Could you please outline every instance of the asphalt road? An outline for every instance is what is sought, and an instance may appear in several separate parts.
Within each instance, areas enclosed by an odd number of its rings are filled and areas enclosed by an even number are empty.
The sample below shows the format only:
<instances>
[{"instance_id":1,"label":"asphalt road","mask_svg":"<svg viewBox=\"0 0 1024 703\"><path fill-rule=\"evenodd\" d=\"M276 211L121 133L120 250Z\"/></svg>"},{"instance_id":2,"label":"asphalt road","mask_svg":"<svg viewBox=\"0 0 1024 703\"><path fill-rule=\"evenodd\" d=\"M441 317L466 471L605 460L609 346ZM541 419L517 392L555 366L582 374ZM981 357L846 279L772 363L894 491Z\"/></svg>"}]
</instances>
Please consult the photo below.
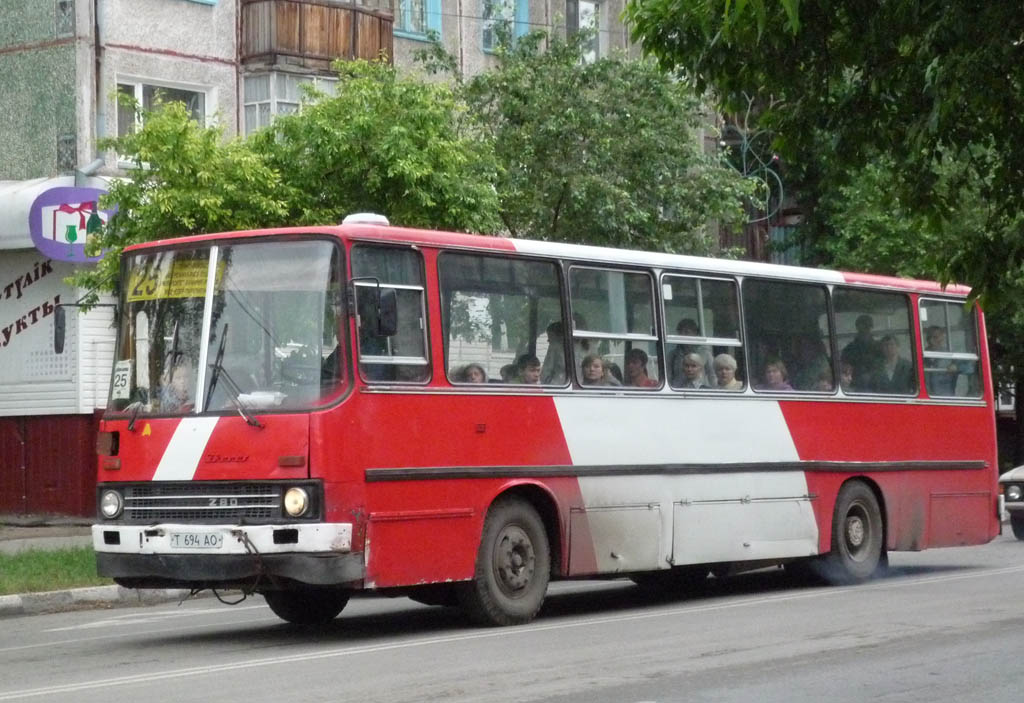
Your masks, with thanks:
<instances>
[{"instance_id":1,"label":"asphalt road","mask_svg":"<svg viewBox=\"0 0 1024 703\"><path fill-rule=\"evenodd\" d=\"M468 626L457 611L421 606L405 599L357 598L330 627L301 630L278 621L258 596L232 608L207 598L176 605L79 612L6 619L0 632L0 701L175 701L360 701L467 701L529 701L635 703L643 701L959 701L1024 701L1024 605L1024 543L1005 536L983 547L892 554L889 574L860 587L834 588L796 583L779 570L743 575L675 599L654 598L625 581L555 584L538 621L518 628L481 629Z\"/></svg>"}]
</instances>

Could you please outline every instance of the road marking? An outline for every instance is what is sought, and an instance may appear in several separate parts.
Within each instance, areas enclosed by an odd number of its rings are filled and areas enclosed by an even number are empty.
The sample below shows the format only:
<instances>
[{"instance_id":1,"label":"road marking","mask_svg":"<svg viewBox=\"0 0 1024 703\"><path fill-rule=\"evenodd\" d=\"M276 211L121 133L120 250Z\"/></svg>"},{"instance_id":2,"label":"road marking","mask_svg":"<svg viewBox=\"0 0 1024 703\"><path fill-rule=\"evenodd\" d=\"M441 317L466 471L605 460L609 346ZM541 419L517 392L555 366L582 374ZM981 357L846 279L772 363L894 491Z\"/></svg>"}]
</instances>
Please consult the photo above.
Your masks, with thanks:
<instances>
[{"instance_id":1,"label":"road marking","mask_svg":"<svg viewBox=\"0 0 1024 703\"><path fill-rule=\"evenodd\" d=\"M115 626L119 627L153 623L171 619L213 614L224 614L228 612L223 607L183 611L165 611L145 613L131 613L82 624L58 628L53 628L42 631L47 633L94 629ZM250 606L237 606L232 612L257 609L266 609L265 605L254 605Z\"/></svg>"},{"instance_id":2,"label":"road marking","mask_svg":"<svg viewBox=\"0 0 1024 703\"><path fill-rule=\"evenodd\" d=\"M916 578L907 581L875 582L858 586L823 588L814 591L749 598L710 605L686 606L667 610L592 618L574 621L503 628L385 644L335 648L320 652L311 652L246 660L241 662L183 668L166 671L107 678L81 682L5 692L0 692L0 701L16 700L142 683L236 671L262 667L320 660L454 643L499 638L531 633L575 629L582 627L705 613L784 602L810 599L857 591L880 590L893 587L920 586L953 581L1024 572L1024 565L968 573Z\"/></svg>"}]
</instances>

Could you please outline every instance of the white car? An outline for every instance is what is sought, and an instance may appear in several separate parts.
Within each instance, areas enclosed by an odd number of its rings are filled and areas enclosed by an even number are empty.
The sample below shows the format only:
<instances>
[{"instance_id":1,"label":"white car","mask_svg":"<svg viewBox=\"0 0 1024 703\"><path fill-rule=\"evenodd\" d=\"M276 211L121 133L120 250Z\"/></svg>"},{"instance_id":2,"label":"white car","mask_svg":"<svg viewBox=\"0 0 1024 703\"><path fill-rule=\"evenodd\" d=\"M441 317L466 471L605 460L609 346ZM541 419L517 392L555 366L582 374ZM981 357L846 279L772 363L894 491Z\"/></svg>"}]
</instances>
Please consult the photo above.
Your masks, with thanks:
<instances>
[{"instance_id":1,"label":"white car","mask_svg":"<svg viewBox=\"0 0 1024 703\"><path fill-rule=\"evenodd\" d=\"M1024 465L1013 468L1000 476L999 481L1004 498L1005 508L1009 514L1013 533L1019 540L1024 540Z\"/></svg>"}]
</instances>

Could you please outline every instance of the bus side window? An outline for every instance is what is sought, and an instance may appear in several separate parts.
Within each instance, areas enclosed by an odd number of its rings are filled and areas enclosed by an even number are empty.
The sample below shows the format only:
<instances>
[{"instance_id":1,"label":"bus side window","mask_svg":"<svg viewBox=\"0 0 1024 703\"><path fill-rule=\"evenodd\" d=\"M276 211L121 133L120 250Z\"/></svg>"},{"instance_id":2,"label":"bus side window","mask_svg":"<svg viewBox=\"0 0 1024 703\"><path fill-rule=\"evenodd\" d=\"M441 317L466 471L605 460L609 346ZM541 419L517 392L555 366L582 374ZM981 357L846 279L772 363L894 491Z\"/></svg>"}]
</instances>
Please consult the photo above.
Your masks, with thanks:
<instances>
[{"instance_id":1,"label":"bus side window","mask_svg":"<svg viewBox=\"0 0 1024 703\"><path fill-rule=\"evenodd\" d=\"M925 384L929 397L981 397L981 387L978 340L976 314L973 309L966 311L963 302L921 299L919 312L922 330Z\"/></svg>"},{"instance_id":2,"label":"bus side window","mask_svg":"<svg viewBox=\"0 0 1024 703\"><path fill-rule=\"evenodd\" d=\"M442 302L442 323L448 379L454 384L503 384L523 386L562 385L566 384L564 343L562 335L561 289L558 269L555 263L489 255L444 252L439 258L439 278Z\"/></svg>"},{"instance_id":3,"label":"bus side window","mask_svg":"<svg viewBox=\"0 0 1024 703\"><path fill-rule=\"evenodd\" d=\"M430 365L427 342L426 309L423 260L419 253L409 248L356 244L352 250L352 275L356 280L354 285L358 323L359 370L364 379L369 382L426 382L430 377ZM397 304L397 329L395 335L385 336L378 333L375 309L379 293L378 287L394 291Z\"/></svg>"},{"instance_id":4,"label":"bus side window","mask_svg":"<svg viewBox=\"0 0 1024 703\"><path fill-rule=\"evenodd\" d=\"M767 280L746 279L742 286L752 384L755 390L776 391L834 392L835 381L830 342L831 337L826 290L822 285Z\"/></svg>"},{"instance_id":5,"label":"bus side window","mask_svg":"<svg viewBox=\"0 0 1024 703\"><path fill-rule=\"evenodd\" d=\"M744 367L743 345L740 336L738 298L735 281L730 280L678 275L666 275L661 279L668 354L667 372L671 386L676 389L711 389L731 391L744 390L747 376ZM692 355L699 357L699 364L694 364L695 359Z\"/></svg>"},{"instance_id":6,"label":"bus side window","mask_svg":"<svg viewBox=\"0 0 1024 703\"><path fill-rule=\"evenodd\" d=\"M582 387L625 387L635 390L653 390L662 387L661 361L654 312L652 279L646 272L612 270L575 265L570 271L570 301L572 308L573 367Z\"/></svg>"},{"instance_id":7,"label":"bus side window","mask_svg":"<svg viewBox=\"0 0 1024 703\"><path fill-rule=\"evenodd\" d=\"M917 393L917 379L910 307L908 298L905 294L838 288L833 292L837 346L839 351L841 387L846 393L870 393L912 395Z\"/></svg>"}]
</instances>

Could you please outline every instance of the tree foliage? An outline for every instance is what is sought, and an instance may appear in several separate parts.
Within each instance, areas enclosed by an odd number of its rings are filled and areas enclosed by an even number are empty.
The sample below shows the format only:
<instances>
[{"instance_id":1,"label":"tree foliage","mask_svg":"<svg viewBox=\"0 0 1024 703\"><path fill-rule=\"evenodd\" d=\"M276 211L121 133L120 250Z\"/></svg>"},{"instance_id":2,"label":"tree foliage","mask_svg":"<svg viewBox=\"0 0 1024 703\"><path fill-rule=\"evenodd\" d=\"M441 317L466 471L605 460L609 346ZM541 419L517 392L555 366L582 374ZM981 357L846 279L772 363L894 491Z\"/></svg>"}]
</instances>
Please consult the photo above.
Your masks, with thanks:
<instances>
[{"instance_id":1,"label":"tree foliage","mask_svg":"<svg viewBox=\"0 0 1024 703\"><path fill-rule=\"evenodd\" d=\"M97 291L110 290L117 279L120 251L130 244L192 234L251 228L281 223L285 220L291 189L263 157L238 140L225 143L220 128L198 126L181 103L170 103L147 115L145 126L133 134L104 142L104 146L116 150L120 158L134 163L124 179L112 179L102 207L117 206L118 212L86 247L90 255L106 254L95 268L79 268L73 276L73 283L91 291L89 302L95 302Z\"/></svg>"},{"instance_id":2,"label":"tree foliage","mask_svg":"<svg viewBox=\"0 0 1024 703\"><path fill-rule=\"evenodd\" d=\"M1024 10L1020 3L904 0L880 3L849 2L844 0L749 0L631 0L627 13L635 38L667 67L677 67L700 86L713 89L726 107L739 105L748 94L762 97L761 123L777 133L777 146L790 163L806 170L804 181L813 206L833 178L839 184L883 155L891 160L892 183L905 207L923 216L920 222L930 234L940 236L963 208L960 187L937 188L950 174L944 168L950 159L964 163L962 175L984 174L977 182L978 212L984 216L977 227L959 233L957 250L936 263L938 278L969 282L984 299L1003 294L1007 261L1013 269L1024 262L1024 241L1012 227L1024 210L1024 142L1019 137L1024 123L1024 45L1021 34ZM811 165L823 163L843 165L838 169Z\"/></svg>"},{"instance_id":3,"label":"tree foliage","mask_svg":"<svg viewBox=\"0 0 1024 703\"><path fill-rule=\"evenodd\" d=\"M692 253L708 253L714 244L705 227L710 218L732 223L742 220L742 202L754 189L714 153L705 153L698 132L707 119L691 88L650 63L613 56L584 63L585 35L560 40L537 32L501 46L496 69L474 76L465 83L464 94L482 134L492 143L501 168L496 183L504 229L514 236Z\"/></svg>"},{"instance_id":4,"label":"tree foliage","mask_svg":"<svg viewBox=\"0 0 1024 703\"><path fill-rule=\"evenodd\" d=\"M110 290L116 279L120 251L129 244L193 234L256 228L338 222L347 213L366 210L387 213L396 224L487 231L497 228L497 198L493 189L495 165L488 146L465 131L465 112L449 87L397 76L393 67L382 62L339 62L340 79L335 96L309 95L300 113L276 119L272 127L251 137L225 140L221 128L198 126L180 103L169 103L143 115L143 125L137 132L102 143L135 165L124 180L113 179L104 206L118 205L118 212L90 245L90 254L107 253L95 269L79 268L71 282L90 291Z\"/></svg>"},{"instance_id":5,"label":"tree foliage","mask_svg":"<svg viewBox=\"0 0 1024 703\"><path fill-rule=\"evenodd\" d=\"M386 213L393 222L405 225L468 231L491 232L498 228L497 212L498 202L493 187L497 167L489 147L469 130L465 108L456 95L454 86L399 76L395 68L381 61L338 61L335 65L340 77L336 96L310 100L299 113L276 118L270 128L254 136L253 148L266 155L269 163L284 175L295 192L289 215L293 223L336 223L347 213L365 211Z\"/></svg>"}]
</instances>

